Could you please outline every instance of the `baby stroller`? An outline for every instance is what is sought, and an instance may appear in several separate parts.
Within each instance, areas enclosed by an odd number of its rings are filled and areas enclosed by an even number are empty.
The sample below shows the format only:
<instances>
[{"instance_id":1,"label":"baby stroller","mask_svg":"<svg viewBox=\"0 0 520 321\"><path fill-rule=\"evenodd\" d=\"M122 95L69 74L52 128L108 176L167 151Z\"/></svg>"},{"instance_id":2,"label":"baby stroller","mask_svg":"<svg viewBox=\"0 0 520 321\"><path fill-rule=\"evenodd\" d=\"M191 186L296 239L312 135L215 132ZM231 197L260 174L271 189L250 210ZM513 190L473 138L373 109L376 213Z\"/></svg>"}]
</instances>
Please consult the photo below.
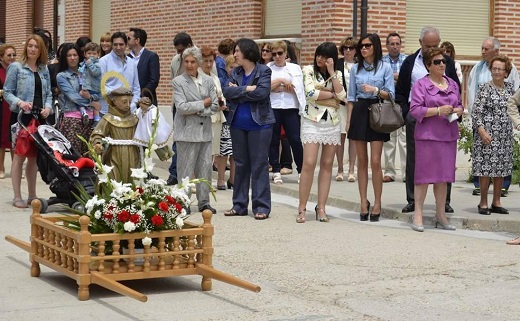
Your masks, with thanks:
<instances>
[{"instance_id":1,"label":"baby stroller","mask_svg":"<svg viewBox=\"0 0 520 321\"><path fill-rule=\"evenodd\" d=\"M47 199L40 199L42 206L40 212L45 214L49 205L63 203L76 210L84 211L82 204L78 201L74 195L80 195L80 189L82 188L92 197L95 192L95 187L96 175L94 171L95 164L91 159L82 157L79 153L72 148L71 144L63 135L63 134L53 127L48 125L39 125L37 131L30 134L38 149L38 156L37 163L40 174L43 181L50 186L50 190L57 196ZM27 130L21 121L21 112L18 117L18 123Z\"/></svg>"}]
</instances>

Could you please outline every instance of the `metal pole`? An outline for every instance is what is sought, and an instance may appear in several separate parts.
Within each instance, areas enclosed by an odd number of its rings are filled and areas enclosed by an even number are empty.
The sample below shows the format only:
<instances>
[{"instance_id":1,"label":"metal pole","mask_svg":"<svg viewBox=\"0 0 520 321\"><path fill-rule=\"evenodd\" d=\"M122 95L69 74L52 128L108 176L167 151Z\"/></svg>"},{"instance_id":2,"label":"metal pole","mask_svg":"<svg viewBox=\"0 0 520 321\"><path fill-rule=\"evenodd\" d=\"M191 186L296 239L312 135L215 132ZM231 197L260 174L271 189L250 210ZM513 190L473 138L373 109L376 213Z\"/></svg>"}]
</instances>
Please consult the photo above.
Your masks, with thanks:
<instances>
[{"instance_id":1,"label":"metal pole","mask_svg":"<svg viewBox=\"0 0 520 321\"><path fill-rule=\"evenodd\" d=\"M361 35L363 35L367 33L367 21L368 3L367 5L368 0L362 0L361 9Z\"/></svg>"},{"instance_id":2,"label":"metal pole","mask_svg":"<svg viewBox=\"0 0 520 321\"><path fill-rule=\"evenodd\" d=\"M53 46L53 50L56 55L57 55L58 39L58 0L54 0L53 3L53 39L54 37Z\"/></svg>"},{"instance_id":3,"label":"metal pole","mask_svg":"<svg viewBox=\"0 0 520 321\"><path fill-rule=\"evenodd\" d=\"M356 38L357 38L357 20L358 0L353 0L353 37Z\"/></svg>"}]
</instances>

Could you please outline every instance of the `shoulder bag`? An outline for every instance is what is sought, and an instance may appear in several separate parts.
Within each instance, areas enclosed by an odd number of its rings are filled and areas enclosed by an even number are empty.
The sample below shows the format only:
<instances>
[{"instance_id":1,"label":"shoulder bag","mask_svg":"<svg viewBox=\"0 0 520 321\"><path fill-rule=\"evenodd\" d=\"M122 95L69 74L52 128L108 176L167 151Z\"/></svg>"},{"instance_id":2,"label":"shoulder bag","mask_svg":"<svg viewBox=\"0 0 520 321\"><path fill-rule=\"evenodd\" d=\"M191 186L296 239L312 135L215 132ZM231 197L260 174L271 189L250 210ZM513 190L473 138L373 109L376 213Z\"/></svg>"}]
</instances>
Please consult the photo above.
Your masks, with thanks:
<instances>
[{"instance_id":1,"label":"shoulder bag","mask_svg":"<svg viewBox=\"0 0 520 321\"><path fill-rule=\"evenodd\" d=\"M402 114L400 105L396 104L393 100L387 101L380 100L380 101L369 106L369 111L370 127L375 131L381 133L390 133L396 130L404 125L404 120Z\"/></svg>"}]
</instances>

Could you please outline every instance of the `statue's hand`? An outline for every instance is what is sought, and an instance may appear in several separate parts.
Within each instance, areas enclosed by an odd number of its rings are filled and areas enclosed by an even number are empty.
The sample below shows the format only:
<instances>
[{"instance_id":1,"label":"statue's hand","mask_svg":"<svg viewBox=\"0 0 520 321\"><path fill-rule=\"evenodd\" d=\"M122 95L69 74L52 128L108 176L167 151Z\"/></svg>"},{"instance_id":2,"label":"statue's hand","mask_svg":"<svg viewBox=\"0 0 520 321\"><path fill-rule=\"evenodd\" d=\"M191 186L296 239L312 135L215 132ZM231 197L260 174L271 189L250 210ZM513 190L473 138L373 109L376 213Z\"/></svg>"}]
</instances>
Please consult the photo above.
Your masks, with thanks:
<instances>
[{"instance_id":1,"label":"statue's hand","mask_svg":"<svg viewBox=\"0 0 520 321\"><path fill-rule=\"evenodd\" d=\"M143 97L139 99L138 104L139 106L142 110L144 112L148 111L148 110L152 104L151 99L148 97Z\"/></svg>"},{"instance_id":2,"label":"statue's hand","mask_svg":"<svg viewBox=\"0 0 520 321\"><path fill-rule=\"evenodd\" d=\"M99 155L101 155L103 152L103 147L101 143L98 143L93 146L95 152Z\"/></svg>"}]
</instances>

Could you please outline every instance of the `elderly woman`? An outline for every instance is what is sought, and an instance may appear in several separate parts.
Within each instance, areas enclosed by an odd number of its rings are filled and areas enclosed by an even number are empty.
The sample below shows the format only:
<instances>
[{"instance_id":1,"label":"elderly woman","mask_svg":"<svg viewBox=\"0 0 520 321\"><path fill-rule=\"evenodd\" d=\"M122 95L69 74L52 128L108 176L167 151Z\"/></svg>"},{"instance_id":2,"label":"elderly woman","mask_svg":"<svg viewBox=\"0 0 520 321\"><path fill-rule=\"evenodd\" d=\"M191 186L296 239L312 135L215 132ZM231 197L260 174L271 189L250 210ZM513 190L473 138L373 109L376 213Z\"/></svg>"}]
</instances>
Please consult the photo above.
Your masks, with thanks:
<instances>
[{"instance_id":1,"label":"elderly woman","mask_svg":"<svg viewBox=\"0 0 520 321\"><path fill-rule=\"evenodd\" d=\"M489 68L492 74L492 80L479 86L471 114L473 127L476 133L473 141L472 172L474 176L478 176L481 190L480 201L478 208L479 214L487 215L491 213L508 214L508 210L501 206L501 190L504 178L512 174L513 164L513 140L511 120L507 112L508 100L514 92L513 84L505 81L512 69L512 64L507 57L500 55L490 59ZM493 180L493 198L490 209L488 205L488 191L491 177Z\"/></svg>"},{"instance_id":2,"label":"elderly woman","mask_svg":"<svg viewBox=\"0 0 520 321\"><path fill-rule=\"evenodd\" d=\"M277 41L272 44L272 54L275 60L266 65L272 70L271 81L271 88L270 99L276 121L273 126L273 131L269 153L269 161L272 168L273 178L273 183L278 184L283 183L282 178L280 173L281 165L279 161L280 149L280 133L282 125L291 148L298 173L301 173L303 158L303 149L300 137L300 118L299 113L304 109L306 104L303 83L303 77L301 69L298 65L286 61L287 57L287 44L283 41Z\"/></svg>"},{"instance_id":3,"label":"elderly woman","mask_svg":"<svg viewBox=\"0 0 520 321\"><path fill-rule=\"evenodd\" d=\"M459 136L458 126L455 120L464 113L458 86L455 81L444 75L446 64L442 49L434 48L423 53L424 64L430 73L417 81L413 86L410 105L410 113L417 121L415 129L415 153L416 163L421 165L415 167L414 180L415 208L414 219L412 229L419 232L424 232L423 219L423 207L429 184L433 184L436 206L435 227L439 225L446 230L455 230L454 226L448 224L448 220L445 214L445 204L447 189L447 182L455 182L455 169L457 149L457 140Z\"/></svg>"},{"instance_id":4,"label":"elderly woman","mask_svg":"<svg viewBox=\"0 0 520 321\"><path fill-rule=\"evenodd\" d=\"M275 121L269 98L271 83L271 69L257 62L260 58L259 48L252 39L242 38L235 43L234 54L238 67L233 70L229 78L229 83L223 89L229 109L227 121L231 128L231 136L233 144L233 155L236 167L233 195L233 207L223 214L227 216L243 216L248 214L249 192L250 183L252 191L251 195L252 207L255 219L260 220L268 219L271 209L271 198L268 168L268 152L272 134L272 125Z\"/></svg>"},{"instance_id":5,"label":"elderly woman","mask_svg":"<svg viewBox=\"0 0 520 321\"><path fill-rule=\"evenodd\" d=\"M199 70L199 71L212 78L215 85L216 93L219 104L219 108L217 112L211 116L213 137L212 142L212 154L215 160L213 163L217 163L217 170L218 174L217 185L217 190L227 190L225 179L224 179L226 167L226 161L227 157L223 156L220 156L220 141L222 129L222 125L225 121L225 117L223 111L227 109L226 103L223 95L219 77L212 72L216 56L216 54L214 50L208 47L201 47L202 65Z\"/></svg>"},{"instance_id":6,"label":"elderly woman","mask_svg":"<svg viewBox=\"0 0 520 321\"><path fill-rule=\"evenodd\" d=\"M375 222L379 221L381 211L382 181L381 156L384 142L389 140L390 134L376 132L370 127L368 106L382 99L392 99L395 95L393 73L391 66L382 61L382 51L380 38L376 33L363 35L357 44L356 53L357 64L352 67L351 71L347 97L349 114L348 121L349 125L348 138L353 141L356 147L358 162L358 183L361 205L360 220ZM370 212L370 203L367 198L368 174L368 166L369 158L372 172L372 182L375 200L372 212ZM370 144L370 157L368 157L368 144Z\"/></svg>"},{"instance_id":7,"label":"elderly woman","mask_svg":"<svg viewBox=\"0 0 520 321\"><path fill-rule=\"evenodd\" d=\"M189 177L201 178L211 181L212 162L211 157L212 140L211 117L219 108L217 96L213 79L198 70L202 60L201 50L193 46L185 49L182 55L182 62L185 72L173 79L174 98L176 109L176 116L174 120L174 129L178 155L177 165L178 177L182 178ZM216 214L216 210L210 205L209 192L209 185L202 183L198 183L196 191L199 212L209 209Z\"/></svg>"},{"instance_id":8,"label":"elderly woman","mask_svg":"<svg viewBox=\"0 0 520 321\"><path fill-rule=\"evenodd\" d=\"M78 70L80 57L78 48L72 43L66 43L62 48L59 57L59 63L57 79L57 84L60 92L58 99L61 114L64 116L60 124L59 129L77 151L82 155L88 152L88 147L77 137L79 135L85 138L89 138L92 132L93 116L92 110L88 107L92 104L96 105L99 110L99 102L92 102L87 98L83 98L80 94L81 89L80 78L81 76ZM85 108L89 121L85 123L82 120L82 114L79 109L81 107Z\"/></svg>"},{"instance_id":9,"label":"elderly woman","mask_svg":"<svg viewBox=\"0 0 520 321\"><path fill-rule=\"evenodd\" d=\"M5 153L7 149L11 149L12 145L11 140L11 125L14 124L16 115L12 114L9 108L9 105L5 99L3 99L3 86L6 81L6 71L8 66L12 63L16 61L16 51L13 45L6 44L0 45L0 105L2 109L0 112L0 179L5 179L5 168L4 164L5 158ZM10 153L12 158L14 153Z\"/></svg>"},{"instance_id":10,"label":"elderly woman","mask_svg":"<svg viewBox=\"0 0 520 321\"><path fill-rule=\"evenodd\" d=\"M358 43L358 39L351 37L347 37L340 43L340 52L343 56L343 58L338 59L338 64L337 69L342 71L343 79L343 86L346 92L349 86L351 69L356 62L355 55L356 57L356 47ZM348 111L346 102L342 100L338 112L341 124L341 145L339 145L336 154L338 168L336 177L336 181L343 181L344 177L343 178L344 167L343 162L345 143L347 132L347 125ZM349 168L348 170L348 182L356 182L355 174L356 152L356 148L354 142L349 138L348 143Z\"/></svg>"},{"instance_id":11,"label":"elderly woman","mask_svg":"<svg viewBox=\"0 0 520 321\"><path fill-rule=\"evenodd\" d=\"M8 103L12 112L16 114L23 110L22 121L26 126L35 117L39 117L41 121L49 116L52 111L52 97L50 80L50 76L47 67L48 56L43 39L37 35L30 35L26 41L19 62L15 62L10 65L7 71L6 82L4 85L4 98ZM27 208L31 201L36 198L36 178L38 169L36 161L37 149L35 145L31 147L31 150L28 155L18 155L15 148L15 154L12 161L11 174L14 195L13 206L20 208ZM21 191L22 165L27 158L26 174L28 189L28 198L26 203L22 198ZM17 141L13 141L13 147L14 149Z\"/></svg>"},{"instance_id":12,"label":"elderly woman","mask_svg":"<svg viewBox=\"0 0 520 321\"><path fill-rule=\"evenodd\" d=\"M303 165L299 188L299 201L297 223L304 223L306 219L306 207L313 181L319 151L321 145L320 167L318 177L318 201L315 208L316 220L322 222L330 222L324 209L328 198L331 182L333 162L337 147L340 143L341 128L338 113L339 103L344 99L346 95L342 82L342 72L336 70L338 54L335 44L331 42L324 42L315 49L314 64L303 67L303 74L305 93L307 105L302 112L302 120L301 139L304 145L303 150Z\"/></svg>"}]
</instances>

